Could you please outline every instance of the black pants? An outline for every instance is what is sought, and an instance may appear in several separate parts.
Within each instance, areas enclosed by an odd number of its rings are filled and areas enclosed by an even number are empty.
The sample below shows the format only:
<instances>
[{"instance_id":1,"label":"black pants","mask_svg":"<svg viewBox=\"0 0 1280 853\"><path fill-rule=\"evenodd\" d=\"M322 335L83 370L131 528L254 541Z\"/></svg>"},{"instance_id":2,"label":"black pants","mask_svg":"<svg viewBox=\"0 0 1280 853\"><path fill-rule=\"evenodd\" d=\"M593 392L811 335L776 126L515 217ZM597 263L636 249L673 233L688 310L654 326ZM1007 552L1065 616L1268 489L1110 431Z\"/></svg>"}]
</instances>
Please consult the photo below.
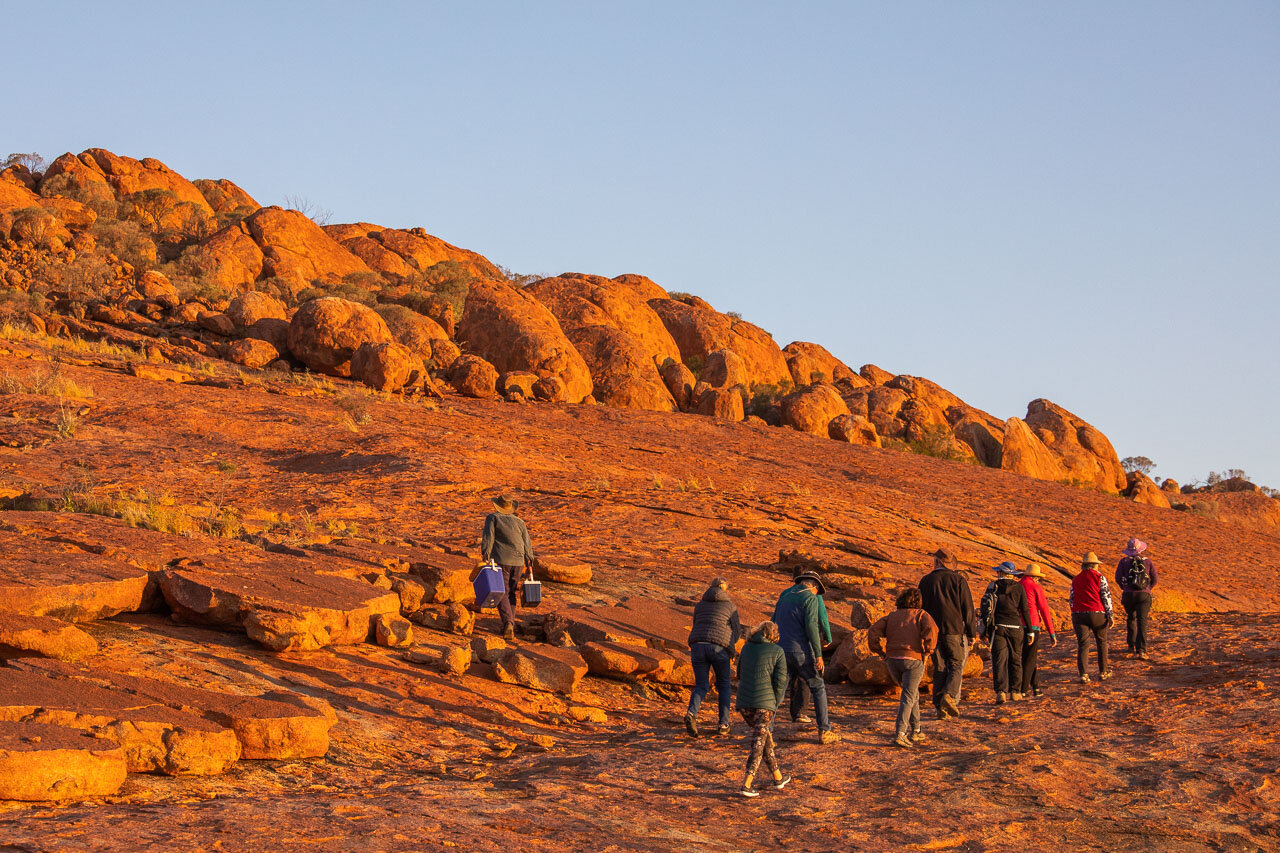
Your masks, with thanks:
<instances>
[{"instance_id":1,"label":"black pants","mask_svg":"<svg viewBox=\"0 0 1280 853\"><path fill-rule=\"evenodd\" d=\"M1029 644L1024 642L1021 648L1021 662L1022 666L1021 681L1021 692L1028 695L1034 688L1037 692L1039 688L1038 667L1038 650L1043 633L1039 631L1031 631L1029 635L1033 641Z\"/></svg>"},{"instance_id":2,"label":"black pants","mask_svg":"<svg viewBox=\"0 0 1280 853\"><path fill-rule=\"evenodd\" d=\"M964 634L941 634L933 654L934 670L931 695L934 706L940 706L943 696L948 694L959 703L961 693L963 669L968 655L968 640Z\"/></svg>"},{"instance_id":3,"label":"black pants","mask_svg":"<svg viewBox=\"0 0 1280 853\"><path fill-rule=\"evenodd\" d=\"M1072 622L1078 645L1077 654L1079 675L1086 675L1088 647L1088 639L1091 634L1097 649L1099 673L1109 671L1107 641L1108 628L1106 614L1102 612L1072 613Z\"/></svg>"},{"instance_id":4,"label":"black pants","mask_svg":"<svg viewBox=\"0 0 1280 853\"><path fill-rule=\"evenodd\" d=\"M1011 689L1020 691L1022 679L1022 665L1021 648L1024 642L1024 632L1022 628L1015 628L996 626L991 646L994 688L997 693L1010 693Z\"/></svg>"},{"instance_id":5,"label":"black pants","mask_svg":"<svg viewBox=\"0 0 1280 853\"><path fill-rule=\"evenodd\" d=\"M1149 615L1152 605L1152 593L1148 590L1127 590L1122 593L1121 601L1127 616L1127 642L1129 650L1138 653L1145 653L1147 646Z\"/></svg>"}]
</instances>

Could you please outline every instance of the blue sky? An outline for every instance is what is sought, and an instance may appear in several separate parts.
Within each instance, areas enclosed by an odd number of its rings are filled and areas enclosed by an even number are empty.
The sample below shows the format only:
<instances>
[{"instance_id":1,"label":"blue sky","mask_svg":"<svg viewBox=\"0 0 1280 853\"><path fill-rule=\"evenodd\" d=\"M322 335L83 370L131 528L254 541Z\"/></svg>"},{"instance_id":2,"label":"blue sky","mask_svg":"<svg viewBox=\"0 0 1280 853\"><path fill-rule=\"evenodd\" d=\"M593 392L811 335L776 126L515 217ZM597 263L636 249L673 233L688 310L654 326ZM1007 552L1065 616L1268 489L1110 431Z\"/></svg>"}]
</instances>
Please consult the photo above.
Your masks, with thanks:
<instances>
[{"instance_id":1,"label":"blue sky","mask_svg":"<svg viewBox=\"0 0 1280 853\"><path fill-rule=\"evenodd\" d=\"M1114 3L356 3L69 4L53 16L35 4L4 4L9 69L0 149L52 155L97 146L136 157L155 156L189 177L229 177L265 204L303 195L341 220L421 227L522 273L645 273L669 289L694 292L769 329L778 341L816 340L847 361L928 377L997 416L1023 415L1027 401L1043 395L1106 431L1121 454L1151 456L1161 474L1187 481L1227 467L1242 467L1260 482L1280 487L1280 367L1274 333L1280 300L1280 5L1269 2L1165 2Z\"/></svg>"}]
</instances>

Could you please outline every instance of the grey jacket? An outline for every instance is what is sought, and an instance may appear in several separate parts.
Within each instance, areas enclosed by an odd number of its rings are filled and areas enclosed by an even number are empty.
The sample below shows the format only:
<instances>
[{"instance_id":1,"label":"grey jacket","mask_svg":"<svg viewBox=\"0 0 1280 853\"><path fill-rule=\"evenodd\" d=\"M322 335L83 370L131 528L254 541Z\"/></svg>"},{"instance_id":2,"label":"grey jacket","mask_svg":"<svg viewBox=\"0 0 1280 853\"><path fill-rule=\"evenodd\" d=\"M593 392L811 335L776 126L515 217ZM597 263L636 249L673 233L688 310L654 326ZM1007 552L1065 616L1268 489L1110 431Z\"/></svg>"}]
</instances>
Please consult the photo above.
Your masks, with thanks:
<instances>
[{"instance_id":1,"label":"grey jacket","mask_svg":"<svg viewBox=\"0 0 1280 853\"><path fill-rule=\"evenodd\" d=\"M733 650L741 634L740 622L738 612L725 590L717 586L712 586L704 594L701 600L695 605L692 630L688 640L690 646L699 642L711 644Z\"/></svg>"},{"instance_id":2,"label":"grey jacket","mask_svg":"<svg viewBox=\"0 0 1280 853\"><path fill-rule=\"evenodd\" d=\"M525 523L515 515L495 512L488 515L485 520L481 543L481 556L485 561L492 560L501 566L523 566L533 561L534 555L529 534Z\"/></svg>"}]
</instances>

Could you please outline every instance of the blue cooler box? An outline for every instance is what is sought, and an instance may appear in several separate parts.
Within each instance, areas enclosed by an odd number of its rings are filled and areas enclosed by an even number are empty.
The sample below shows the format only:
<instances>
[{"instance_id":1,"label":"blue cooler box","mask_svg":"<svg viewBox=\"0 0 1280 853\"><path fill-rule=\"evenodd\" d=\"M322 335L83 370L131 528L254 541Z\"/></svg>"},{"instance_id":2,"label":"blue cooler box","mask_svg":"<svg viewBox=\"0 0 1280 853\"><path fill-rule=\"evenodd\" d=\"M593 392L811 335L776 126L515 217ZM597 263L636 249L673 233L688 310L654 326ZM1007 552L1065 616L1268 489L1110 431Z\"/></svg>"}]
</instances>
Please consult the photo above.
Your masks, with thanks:
<instances>
[{"instance_id":1,"label":"blue cooler box","mask_svg":"<svg viewBox=\"0 0 1280 853\"><path fill-rule=\"evenodd\" d=\"M536 607L542 602L542 586L541 582L534 580L525 580L522 586L522 604L526 607Z\"/></svg>"},{"instance_id":2,"label":"blue cooler box","mask_svg":"<svg viewBox=\"0 0 1280 853\"><path fill-rule=\"evenodd\" d=\"M492 608L497 606L502 597L507 594L503 573L496 565L487 565L482 567L473 584L477 606L481 608Z\"/></svg>"}]
</instances>

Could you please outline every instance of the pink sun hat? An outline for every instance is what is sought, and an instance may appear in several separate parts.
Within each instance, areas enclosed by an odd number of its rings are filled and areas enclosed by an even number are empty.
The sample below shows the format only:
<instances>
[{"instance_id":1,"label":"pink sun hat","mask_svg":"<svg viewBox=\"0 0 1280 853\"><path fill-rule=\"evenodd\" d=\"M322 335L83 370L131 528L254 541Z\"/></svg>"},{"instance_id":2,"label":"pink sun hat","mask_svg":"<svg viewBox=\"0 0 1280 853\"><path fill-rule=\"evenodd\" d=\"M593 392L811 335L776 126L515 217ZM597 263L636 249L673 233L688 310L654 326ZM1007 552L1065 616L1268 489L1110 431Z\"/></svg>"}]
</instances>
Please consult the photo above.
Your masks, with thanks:
<instances>
[{"instance_id":1,"label":"pink sun hat","mask_svg":"<svg viewBox=\"0 0 1280 853\"><path fill-rule=\"evenodd\" d=\"M1137 557L1148 548L1147 544L1141 540L1136 538L1131 538L1128 542L1126 547L1122 550L1122 554L1131 557Z\"/></svg>"}]
</instances>

